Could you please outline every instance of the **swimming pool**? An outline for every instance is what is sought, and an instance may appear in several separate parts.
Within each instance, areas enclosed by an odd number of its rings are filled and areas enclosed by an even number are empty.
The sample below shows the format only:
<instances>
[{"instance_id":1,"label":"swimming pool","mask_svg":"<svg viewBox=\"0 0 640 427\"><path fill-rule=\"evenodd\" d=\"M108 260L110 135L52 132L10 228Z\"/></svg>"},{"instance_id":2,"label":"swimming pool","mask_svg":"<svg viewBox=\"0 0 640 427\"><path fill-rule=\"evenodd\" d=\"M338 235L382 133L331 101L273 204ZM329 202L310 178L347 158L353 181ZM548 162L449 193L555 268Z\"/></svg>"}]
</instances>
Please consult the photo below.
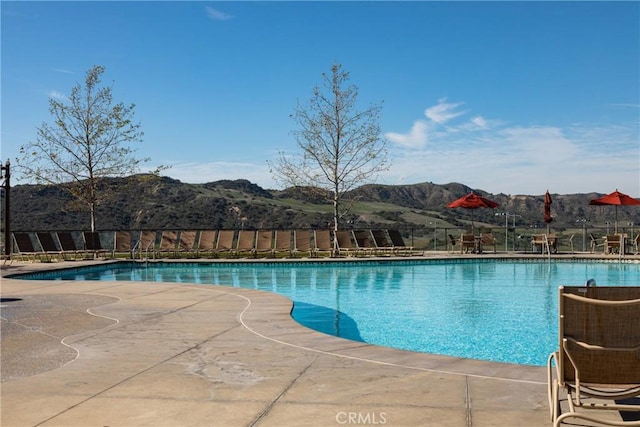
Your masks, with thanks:
<instances>
[{"instance_id":1,"label":"swimming pool","mask_svg":"<svg viewBox=\"0 0 640 427\"><path fill-rule=\"evenodd\" d=\"M593 277L599 285L636 286L640 284L640 263L596 261L461 259L455 260L372 261L344 262L288 262L136 263L126 262L24 275L14 278L64 280L109 280L217 284L270 291L285 295L294 301L293 317L302 324L325 333L373 344L415 351L484 360L543 366L550 352L557 348L557 287L563 284L581 284Z\"/></svg>"}]
</instances>

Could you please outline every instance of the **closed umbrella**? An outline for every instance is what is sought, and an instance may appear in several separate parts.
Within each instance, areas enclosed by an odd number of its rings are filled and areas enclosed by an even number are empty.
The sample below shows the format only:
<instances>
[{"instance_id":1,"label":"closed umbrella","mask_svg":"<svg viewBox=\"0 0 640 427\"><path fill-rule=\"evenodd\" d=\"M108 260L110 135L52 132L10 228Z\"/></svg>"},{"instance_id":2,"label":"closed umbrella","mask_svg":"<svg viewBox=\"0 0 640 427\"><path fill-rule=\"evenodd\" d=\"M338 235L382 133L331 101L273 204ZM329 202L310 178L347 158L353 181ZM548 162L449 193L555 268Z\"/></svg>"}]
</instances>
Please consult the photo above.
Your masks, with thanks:
<instances>
[{"instance_id":1,"label":"closed umbrella","mask_svg":"<svg viewBox=\"0 0 640 427\"><path fill-rule=\"evenodd\" d=\"M499 206L499 204L489 199L476 194L472 190L472 192L450 203L445 207L450 208L460 208L471 209L472 219L472 231L474 228L473 210L480 208L495 208Z\"/></svg>"},{"instance_id":2,"label":"closed umbrella","mask_svg":"<svg viewBox=\"0 0 640 427\"><path fill-rule=\"evenodd\" d=\"M547 225L547 234L549 234L549 225L553 220L553 219L551 215L551 208L552 200L549 191L547 190L544 197L544 221Z\"/></svg>"},{"instance_id":3,"label":"closed umbrella","mask_svg":"<svg viewBox=\"0 0 640 427\"><path fill-rule=\"evenodd\" d=\"M602 197L595 199L591 200L589 204L592 205L615 205L615 223L614 228L616 234L617 232L617 222L618 206L640 205L640 200L631 197L626 194L620 192L616 189L615 191Z\"/></svg>"}]
</instances>

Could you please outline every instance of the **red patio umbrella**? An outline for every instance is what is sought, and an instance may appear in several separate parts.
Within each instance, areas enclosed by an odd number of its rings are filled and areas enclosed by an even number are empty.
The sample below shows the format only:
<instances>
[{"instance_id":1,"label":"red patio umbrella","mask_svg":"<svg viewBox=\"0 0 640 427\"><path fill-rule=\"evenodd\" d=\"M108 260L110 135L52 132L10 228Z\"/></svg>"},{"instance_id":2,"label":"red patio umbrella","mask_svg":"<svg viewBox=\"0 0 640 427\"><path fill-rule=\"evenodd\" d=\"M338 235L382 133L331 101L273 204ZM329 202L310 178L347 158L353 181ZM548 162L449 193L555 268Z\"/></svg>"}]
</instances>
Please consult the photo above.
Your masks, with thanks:
<instances>
[{"instance_id":1,"label":"red patio umbrella","mask_svg":"<svg viewBox=\"0 0 640 427\"><path fill-rule=\"evenodd\" d=\"M551 208L552 200L549 191L547 190L544 197L544 222L547 223L547 234L549 234L549 225L553 220L552 216L551 215Z\"/></svg>"},{"instance_id":2,"label":"red patio umbrella","mask_svg":"<svg viewBox=\"0 0 640 427\"><path fill-rule=\"evenodd\" d=\"M480 208L495 208L499 206L499 204L491 200L481 196L477 195L472 191L472 192L450 203L445 207L450 208L460 208L471 209L472 217L472 230L474 229L473 210Z\"/></svg>"},{"instance_id":3,"label":"red patio umbrella","mask_svg":"<svg viewBox=\"0 0 640 427\"><path fill-rule=\"evenodd\" d=\"M640 200L631 197L625 194L620 192L616 189L615 191L602 197L595 199L591 200L589 204L592 205L615 205L615 224L614 229L617 234L617 207L619 206L640 205Z\"/></svg>"}]
</instances>

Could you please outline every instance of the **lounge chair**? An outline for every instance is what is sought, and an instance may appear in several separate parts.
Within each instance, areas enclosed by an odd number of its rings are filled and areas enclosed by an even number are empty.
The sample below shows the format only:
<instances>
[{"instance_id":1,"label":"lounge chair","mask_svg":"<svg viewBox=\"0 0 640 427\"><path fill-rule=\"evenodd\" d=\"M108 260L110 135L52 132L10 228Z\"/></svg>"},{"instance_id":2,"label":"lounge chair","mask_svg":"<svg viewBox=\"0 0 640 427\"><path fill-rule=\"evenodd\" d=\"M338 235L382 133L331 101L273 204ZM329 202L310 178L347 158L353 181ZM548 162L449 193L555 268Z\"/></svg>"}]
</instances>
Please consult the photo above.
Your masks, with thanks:
<instances>
[{"instance_id":1,"label":"lounge chair","mask_svg":"<svg viewBox=\"0 0 640 427\"><path fill-rule=\"evenodd\" d=\"M119 230L114 232L113 243L114 241L113 248L112 257L116 258L116 254L120 254L125 253L129 254L132 259L133 257L133 252L131 244L132 243L130 231Z\"/></svg>"},{"instance_id":2,"label":"lounge chair","mask_svg":"<svg viewBox=\"0 0 640 427\"><path fill-rule=\"evenodd\" d=\"M377 253L381 254L388 253L393 253L393 245L387 234L385 230L381 229L375 229L370 231L376 248Z\"/></svg>"},{"instance_id":3,"label":"lounge chair","mask_svg":"<svg viewBox=\"0 0 640 427\"><path fill-rule=\"evenodd\" d=\"M211 254L215 251L216 239L216 230L204 230L200 232L199 240L195 246L197 255L201 256L208 253Z\"/></svg>"},{"instance_id":4,"label":"lounge chair","mask_svg":"<svg viewBox=\"0 0 640 427\"><path fill-rule=\"evenodd\" d=\"M461 254L465 252L475 252L477 251L476 242L475 236L472 234L462 234L460 237L460 252Z\"/></svg>"},{"instance_id":5,"label":"lounge chair","mask_svg":"<svg viewBox=\"0 0 640 427\"><path fill-rule=\"evenodd\" d=\"M359 251L357 245L353 243L352 238L352 233L348 230L339 230L335 232L335 238L337 242L338 248L338 254L344 254L349 255L354 254Z\"/></svg>"},{"instance_id":6,"label":"lounge chair","mask_svg":"<svg viewBox=\"0 0 640 427\"><path fill-rule=\"evenodd\" d=\"M629 422L620 419L611 411L628 411L640 415L640 406L620 401L640 396L640 287L560 286L559 291L559 349L549 356L548 365L549 402L552 421L556 427L569 418L575 418L615 426L640 425L639 419ZM560 392L564 389L567 394L568 411L561 414L561 400Z\"/></svg>"},{"instance_id":7,"label":"lounge chair","mask_svg":"<svg viewBox=\"0 0 640 427\"><path fill-rule=\"evenodd\" d=\"M397 229L388 229L387 231L393 246L393 250L395 254L400 254L402 253L406 255L410 254L413 250L413 246L407 246L404 241L403 237Z\"/></svg>"},{"instance_id":8,"label":"lounge chair","mask_svg":"<svg viewBox=\"0 0 640 427\"><path fill-rule=\"evenodd\" d=\"M638 254L640 251L639 249L640 245L640 233L638 233L633 241L633 250L634 254Z\"/></svg>"},{"instance_id":9,"label":"lounge chair","mask_svg":"<svg viewBox=\"0 0 640 427\"><path fill-rule=\"evenodd\" d=\"M254 255L261 253L267 253L271 255L273 254L273 234L272 230L260 230L256 232L256 238L255 242Z\"/></svg>"},{"instance_id":10,"label":"lounge chair","mask_svg":"<svg viewBox=\"0 0 640 427\"><path fill-rule=\"evenodd\" d=\"M108 252L101 244L100 236L100 232L88 232L86 231L82 233L84 241L84 248L86 252L92 253L94 257L98 257L101 254Z\"/></svg>"},{"instance_id":11,"label":"lounge chair","mask_svg":"<svg viewBox=\"0 0 640 427\"><path fill-rule=\"evenodd\" d=\"M165 253L175 256L177 253L178 235L178 231L170 231L166 230L162 231L159 245L157 251L158 254Z\"/></svg>"},{"instance_id":12,"label":"lounge chair","mask_svg":"<svg viewBox=\"0 0 640 427\"><path fill-rule=\"evenodd\" d=\"M57 257L62 258L62 251L58 248L52 235L50 232L37 232L36 236L39 243L45 256L51 259L52 255L56 255Z\"/></svg>"},{"instance_id":13,"label":"lounge chair","mask_svg":"<svg viewBox=\"0 0 640 427\"><path fill-rule=\"evenodd\" d=\"M183 253L196 253L197 244L196 240L198 236L195 230L186 230L180 232L180 235L178 241L177 247L177 251Z\"/></svg>"},{"instance_id":14,"label":"lounge chair","mask_svg":"<svg viewBox=\"0 0 640 427\"><path fill-rule=\"evenodd\" d=\"M235 235L235 230L219 230L218 233L215 252L218 254L224 252L230 253L234 251L234 247L233 247Z\"/></svg>"},{"instance_id":15,"label":"lounge chair","mask_svg":"<svg viewBox=\"0 0 640 427\"><path fill-rule=\"evenodd\" d=\"M75 259L77 259L79 252L79 250L77 246L72 232L56 232L55 234L58 241L59 246L61 250L64 259L66 254L73 254Z\"/></svg>"},{"instance_id":16,"label":"lounge chair","mask_svg":"<svg viewBox=\"0 0 640 427\"><path fill-rule=\"evenodd\" d=\"M34 261L36 257L40 258L43 253L35 248L31 237L31 233L23 232L12 232L14 246L13 247L12 255L19 256L24 260L30 258Z\"/></svg>"},{"instance_id":17,"label":"lounge chair","mask_svg":"<svg viewBox=\"0 0 640 427\"><path fill-rule=\"evenodd\" d=\"M293 255L300 253L308 253L310 257L314 254L312 252L311 239L311 230L294 230L294 242Z\"/></svg>"},{"instance_id":18,"label":"lounge chair","mask_svg":"<svg viewBox=\"0 0 640 427\"><path fill-rule=\"evenodd\" d=\"M323 230L314 230L314 240L313 255L317 256L319 252L333 254L334 247L331 238L331 231L327 229Z\"/></svg>"},{"instance_id":19,"label":"lounge chair","mask_svg":"<svg viewBox=\"0 0 640 427\"><path fill-rule=\"evenodd\" d=\"M292 247L291 242L292 230L275 230L275 244L273 253L275 255L279 253L286 253L291 256L292 252Z\"/></svg>"},{"instance_id":20,"label":"lounge chair","mask_svg":"<svg viewBox=\"0 0 640 427\"><path fill-rule=\"evenodd\" d=\"M372 237L370 230L353 230L352 232L353 238L356 243L358 250L363 253L373 255L376 246Z\"/></svg>"},{"instance_id":21,"label":"lounge chair","mask_svg":"<svg viewBox=\"0 0 640 427\"><path fill-rule=\"evenodd\" d=\"M251 230L240 230L238 234L238 238L236 244L234 252L236 256L245 255L254 255L255 253L256 232Z\"/></svg>"}]
</instances>

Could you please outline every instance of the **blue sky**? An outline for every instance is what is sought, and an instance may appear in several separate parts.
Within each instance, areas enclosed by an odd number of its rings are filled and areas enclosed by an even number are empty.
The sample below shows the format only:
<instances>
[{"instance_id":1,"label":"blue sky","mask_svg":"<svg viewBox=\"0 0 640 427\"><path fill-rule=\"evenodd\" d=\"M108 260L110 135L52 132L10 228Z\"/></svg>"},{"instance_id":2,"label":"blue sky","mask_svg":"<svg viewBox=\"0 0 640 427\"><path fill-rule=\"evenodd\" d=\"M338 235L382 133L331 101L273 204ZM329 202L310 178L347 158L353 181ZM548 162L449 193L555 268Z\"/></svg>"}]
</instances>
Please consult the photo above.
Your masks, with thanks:
<instances>
[{"instance_id":1,"label":"blue sky","mask_svg":"<svg viewBox=\"0 0 640 427\"><path fill-rule=\"evenodd\" d=\"M188 183L245 178L266 188L277 188L267 164L279 151L296 152L291 115L298 101L305 103L333 63L341 63L359 89L361 107L384 101L381 129L388 140L391 169L374 180L384 184L438 183L458 182L493 193L520 194L610 192L616 189L640 197L640 2L20 2L2 1L1 132L2 161L17 158L19 147L35 137L39 124L52 121L47 108L49 97L64 98L94 64L106 67L103 83L112 84L115 101L136 104L136 116L146 134L137 155L153 159L143 168L150 171L157 164L172 165L164 174Z\"/></svg>"}]
</instances>

